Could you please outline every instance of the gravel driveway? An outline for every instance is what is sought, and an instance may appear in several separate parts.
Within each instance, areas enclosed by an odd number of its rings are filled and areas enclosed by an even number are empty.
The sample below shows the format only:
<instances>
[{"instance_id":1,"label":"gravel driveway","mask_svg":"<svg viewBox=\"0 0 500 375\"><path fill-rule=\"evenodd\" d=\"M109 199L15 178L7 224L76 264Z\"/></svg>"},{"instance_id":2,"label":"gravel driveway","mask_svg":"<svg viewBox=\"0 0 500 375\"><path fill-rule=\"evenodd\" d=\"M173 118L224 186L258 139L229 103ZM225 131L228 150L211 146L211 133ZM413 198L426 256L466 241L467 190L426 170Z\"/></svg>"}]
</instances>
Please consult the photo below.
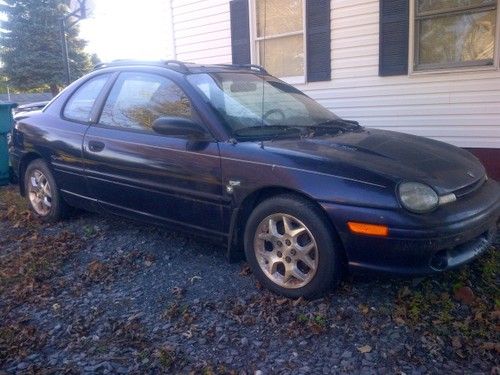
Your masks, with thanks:
<instances>
[{"instance_id":1,"label":"gravel driveway","mask_svg":"<svg viewBox=\"0 0 500 375\"><path fill-rule=\"evenodd\" d=\"M499 258L494 248L479 261L468 267L431 278L413 279L394 279L378 276L352 276L336 291L325 298L311 302L280 298L260 288L244 263L228 264L222 247L163 228L87 213L77 213L67 221L53 225L42 225L28 213L13 188L2 188L0 195L0 373L179 373L214 374L390 374L465 373L500 374L498 322L500 318Z\"/></svg>"}]
</instances>

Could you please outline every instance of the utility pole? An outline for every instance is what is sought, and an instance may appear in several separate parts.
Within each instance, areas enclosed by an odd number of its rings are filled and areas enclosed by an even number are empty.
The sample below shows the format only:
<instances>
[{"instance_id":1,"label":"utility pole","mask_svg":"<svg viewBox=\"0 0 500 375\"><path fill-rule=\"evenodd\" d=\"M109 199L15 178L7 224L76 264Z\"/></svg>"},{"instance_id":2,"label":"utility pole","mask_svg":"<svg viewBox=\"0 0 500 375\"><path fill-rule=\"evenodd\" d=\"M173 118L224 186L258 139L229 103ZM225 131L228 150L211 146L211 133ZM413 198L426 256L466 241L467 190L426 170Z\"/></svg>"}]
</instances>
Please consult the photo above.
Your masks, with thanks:
<instances>
[{"instance_id":1,"label":"utility pole","mask_svg":"<svg viewBox=\"0 0 500 375\"><path fill-rule=\"evenodd\" d=\"M68 52L68 45L67 41L66 32L76 25L80 20L87 18L87 11L86 4L87 0L77 0L70 3L72 4L76 3L76 9L72 10L65 4L63 3L59 5L59 10L62 14L60 21L61 47L62 53L63 65L65 73L66 83L68 86L71 82L70 64Z\"/></svg>"},{"instance_id":2,"label":"utility pole","mask_svg":"<svg viewBox=\"0 0 500 375\"><path fill-rule=\"evenodd\" d=\"M68 52L68 48L66 34L66 21L65 17L61 17L60 22L61 43L62 47L62 54L63 64L65 72L66 85L69 85L71 83L70 66Z\"/></svg>"}]
</instances>

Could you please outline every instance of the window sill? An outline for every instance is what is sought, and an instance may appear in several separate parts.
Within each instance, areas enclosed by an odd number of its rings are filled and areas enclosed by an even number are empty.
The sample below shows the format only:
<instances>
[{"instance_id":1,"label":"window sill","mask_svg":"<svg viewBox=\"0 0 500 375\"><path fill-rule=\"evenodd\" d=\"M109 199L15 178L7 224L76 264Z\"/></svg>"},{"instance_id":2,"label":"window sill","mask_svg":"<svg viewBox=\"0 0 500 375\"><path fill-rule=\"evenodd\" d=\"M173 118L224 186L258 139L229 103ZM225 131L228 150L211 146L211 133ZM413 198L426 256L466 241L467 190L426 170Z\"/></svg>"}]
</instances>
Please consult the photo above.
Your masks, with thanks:
<instances>
[{"instance_id":1,"label":"window sill","mask_svg":"<svg viewBox=\"0 0 500 375\"><path fill-rule=\"evenodd\" d=\"M494 65L488 66L477 66L450 68L435 69L421 70L413 70L411 68L408 77L426 75L441 74L446 74L476 72L495 71L499 70L498 66Z\"/></svg>"},{"instance_id":2,"label":"window sill","mask_svg":"<svg viewBox=\"0 0 500 375\"><path fill-rule=\"evenodd\" d=\"M293 76L291 77L278 77L278 78L287 83L292 85L295 84L304 84L306 83L305 76Z\"/></svg>"}]
</instances>

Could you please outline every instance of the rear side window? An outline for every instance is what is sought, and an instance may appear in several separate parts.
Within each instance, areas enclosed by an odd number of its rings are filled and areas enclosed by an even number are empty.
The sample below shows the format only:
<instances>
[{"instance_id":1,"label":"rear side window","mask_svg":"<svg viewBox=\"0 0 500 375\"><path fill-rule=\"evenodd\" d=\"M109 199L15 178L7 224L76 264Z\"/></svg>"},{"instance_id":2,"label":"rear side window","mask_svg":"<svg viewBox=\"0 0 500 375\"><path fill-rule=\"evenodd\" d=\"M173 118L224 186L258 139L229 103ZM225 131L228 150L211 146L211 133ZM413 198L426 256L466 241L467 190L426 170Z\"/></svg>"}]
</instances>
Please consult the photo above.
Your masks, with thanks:
<instances>
[{"instance_id":1,"label":"rear side window","mask_svg":"<svg viewBox=\"0 0 500 375\"><path fill-rule=\"evenodd\" d=\"M154 121L160 117L170 116L175 117L192 118L192 109L190 101L181 89L173 82L167 78L158 75L146 73L122 73L116 81L105 104L99 123L103 125L140 130L152 131L152 125Z\"/></svg>"},{"instance_id":2,"label":"rear side window","mask_svg":"<svg viewBox=\"0 0 500 375\"><path fill-rule=\"evenodd\" d=\"M63 113L65 118L81 122L86 122L90 121L90 118L93 107L96 100L109 78L109 74L105 74L91 79L78 88L73 94L66 105Z\"/></svg>"}]
</instances>

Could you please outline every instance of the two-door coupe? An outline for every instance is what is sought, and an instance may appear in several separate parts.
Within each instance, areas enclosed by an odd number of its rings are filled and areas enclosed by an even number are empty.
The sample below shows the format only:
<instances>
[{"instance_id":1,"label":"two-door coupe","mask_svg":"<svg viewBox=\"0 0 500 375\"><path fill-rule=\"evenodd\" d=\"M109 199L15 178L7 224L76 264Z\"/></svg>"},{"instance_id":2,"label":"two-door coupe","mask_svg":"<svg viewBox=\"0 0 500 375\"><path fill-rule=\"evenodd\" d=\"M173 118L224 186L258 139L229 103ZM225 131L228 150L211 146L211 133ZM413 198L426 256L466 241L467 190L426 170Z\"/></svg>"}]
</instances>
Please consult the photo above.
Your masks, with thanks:
<instances>
[{"instance_id":1,"label":"two-door coupe","mask_svg":"<svg viewBox=\"0 0 500 375\"><path fill-rule=\"evenodd\" d=\"M171 226L224 241L231 259L244 253L256 277L268 288L289 297L315 297L335 286L347 268L392 272L402 274L423 274L443 271L470 261L487 249L495 236L500 213L500 189L496 182L488 178L481 163L467 151L444 143L411 135L365 128L355 122L341 119L301 92L256 66L198 65L174 61L148 62L119 61L101 66L68 87L40 113L17 122L13 131L10 152L12 164L19 177L21 194L27 196L33 210L42 220L53 221L63 217L70 206L131 217Z\"/></svg>"}]
</instances>

